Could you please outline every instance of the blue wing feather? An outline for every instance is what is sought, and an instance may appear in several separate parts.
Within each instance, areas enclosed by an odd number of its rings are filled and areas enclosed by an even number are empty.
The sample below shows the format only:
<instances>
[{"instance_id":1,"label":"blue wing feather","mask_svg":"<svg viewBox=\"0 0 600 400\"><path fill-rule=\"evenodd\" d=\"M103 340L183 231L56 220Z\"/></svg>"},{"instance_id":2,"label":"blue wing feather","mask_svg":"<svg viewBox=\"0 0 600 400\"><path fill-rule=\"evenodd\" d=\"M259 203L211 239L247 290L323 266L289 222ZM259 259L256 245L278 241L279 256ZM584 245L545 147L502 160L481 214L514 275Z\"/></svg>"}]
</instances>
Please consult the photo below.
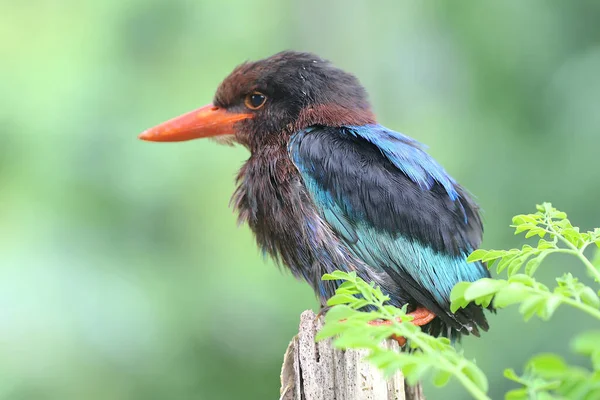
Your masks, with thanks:
<instances>
[{"instance_id":1,"label":"blue wing feather","mask_svg":"<svg viewBox=\"0 0 600 400\"><path fill-rule=\"evenodd\" d=\"M447 314L449 320L468 327L473 315L455 316L448 310L450 292L453 286L460 281L473 281L490 274L481 263L467 264L466 255L478 246L482 233L481 222L475 205L464 191L433 158L429 156L415 140L378 125L367 126L338 128L312 127L299 132L292 137L289 147L290 156L299 171L320 215L338 235L348 249L373 270L386 273L413 299L435 312ZM486 326L483 314L476 312L479 325Z\"/></svg>"},{"instance_id":2,"label":"blue wing feather","mask_svg":"<svg viewBox=\"0 0 600 400\"><path fill-rule=\"evenodd\" d=\"M389 160L410 179L423 189L430 190L436 182L443 186L451 200L459 199L459 195L455 187L456 183L436 161L424 151L424 145L409 137L400 133L388 129L380 125L365 125L363 126L354 126L346 127L345 132L348 134L363 138L377 147L385 156Z\"/></svg>"}]
</instances>

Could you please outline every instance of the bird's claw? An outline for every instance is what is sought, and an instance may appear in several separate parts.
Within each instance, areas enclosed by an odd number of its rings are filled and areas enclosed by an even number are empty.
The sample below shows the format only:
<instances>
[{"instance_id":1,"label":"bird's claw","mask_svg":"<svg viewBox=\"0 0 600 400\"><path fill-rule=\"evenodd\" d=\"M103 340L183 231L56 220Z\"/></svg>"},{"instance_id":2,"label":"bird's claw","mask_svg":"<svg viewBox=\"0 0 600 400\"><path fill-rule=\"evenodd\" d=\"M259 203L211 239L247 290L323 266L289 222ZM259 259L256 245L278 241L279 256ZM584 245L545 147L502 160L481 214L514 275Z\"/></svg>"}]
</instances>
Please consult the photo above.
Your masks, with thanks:
<instances>
[{"instance_id":1,"label":"bird's claw","mask_svg":"<svg viewBox=\"0 0 600 400\"><path fill-rule=\"evenodd\" d=\"M321 306L320 310L319 311L316 315L315 317L315 321L317 321L320 317L325 315L331 308L331 306Z\"/></svg>"},{"instance_id":2,"label":"bird's claw","mask_svg":"<svg viewBox=\"0 0 600 400\"><path fill-rule=\"evenodd\" d=\"M435 314L423 307L419 307L412 312L407 314L413 317L413 320L409 322L417 326L421 326L425 325L430 322L435 318ZM385 325L390 325L392 321L384 320L378 320L374 321L370 321L369 324L374 326ZM406 343L406 339L402 336L392 335L391 338L397 341L402 348ZM402 322L400 319L398 322Z\"/></svg>"}]
</instances>

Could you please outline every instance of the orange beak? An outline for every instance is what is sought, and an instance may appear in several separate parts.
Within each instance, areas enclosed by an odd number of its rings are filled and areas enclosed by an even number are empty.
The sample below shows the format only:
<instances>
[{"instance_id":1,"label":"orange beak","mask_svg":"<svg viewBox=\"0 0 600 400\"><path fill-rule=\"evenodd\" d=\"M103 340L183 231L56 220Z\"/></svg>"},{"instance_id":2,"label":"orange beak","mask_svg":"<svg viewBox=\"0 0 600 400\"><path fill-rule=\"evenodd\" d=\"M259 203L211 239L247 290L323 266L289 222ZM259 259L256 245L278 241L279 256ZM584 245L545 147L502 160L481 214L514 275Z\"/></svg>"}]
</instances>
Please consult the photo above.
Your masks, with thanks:
<instances>
[{"instance_id":1,"label":"orange beak","mask_svg":"<svg viewBox=\"0 0 600 400\"><path fill-rule=\"evenodd\" d=\"M210 137L221 135L230 135L235 133L235 123L247 119L252 118L254 114L236 113L230 112L210 104L203 107L174 118L161 124L147 130L140 134L139 138L146 141L163 142L170 142L185 141L199 138Z\"/></svg>"}]
</instances>

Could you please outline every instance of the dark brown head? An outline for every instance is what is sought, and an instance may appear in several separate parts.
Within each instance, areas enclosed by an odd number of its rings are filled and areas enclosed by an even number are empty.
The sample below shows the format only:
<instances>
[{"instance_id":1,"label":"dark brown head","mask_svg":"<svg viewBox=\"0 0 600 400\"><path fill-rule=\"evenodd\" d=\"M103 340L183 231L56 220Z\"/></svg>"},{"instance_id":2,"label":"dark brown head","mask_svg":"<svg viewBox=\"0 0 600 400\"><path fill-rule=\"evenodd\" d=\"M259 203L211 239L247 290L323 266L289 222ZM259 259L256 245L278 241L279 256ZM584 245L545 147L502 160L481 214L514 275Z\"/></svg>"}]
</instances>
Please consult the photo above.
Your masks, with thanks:
<instances>
[{"instance_id":1,"label":"dark brown head","mask_svg":"<svg viewBox=\"0 0 600 400\"><path fill-rule=\"evenodd\" d=\"M152 141L179 141L205 137L228 135L232 140L245 145L252 150L273 143L285 144L291 133L312 125L340 126L347 125L363 125L375 122L365 90L354 76L334 67L331 63L312 54L287 51L259 61L244 63L236 68L220 85L211 104L166 122L141 134L140 139Z\"/></svg>"}]
</instances>

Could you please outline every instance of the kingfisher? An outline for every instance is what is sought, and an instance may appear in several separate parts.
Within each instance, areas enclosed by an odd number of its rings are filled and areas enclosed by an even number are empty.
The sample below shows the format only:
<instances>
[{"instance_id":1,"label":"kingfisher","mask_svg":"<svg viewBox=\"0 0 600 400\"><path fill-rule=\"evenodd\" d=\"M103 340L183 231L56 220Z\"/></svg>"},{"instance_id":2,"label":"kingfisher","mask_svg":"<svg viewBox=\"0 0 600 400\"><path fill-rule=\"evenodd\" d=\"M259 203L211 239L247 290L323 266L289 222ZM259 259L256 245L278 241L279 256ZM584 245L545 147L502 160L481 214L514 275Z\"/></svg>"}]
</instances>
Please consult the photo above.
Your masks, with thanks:
<instances>
[{"instance_id":1,"label":"kingfisher","mask_svg":"<svg viewBox=\"0 0 600 400\"><path fill-rule=\"evenodd\" d=\"M454 285L463 281L472 282L491 275L482 262L467 263L467 256L480 245L483 231L479 208L470 195L426 151L425 146L408 136L377 123L365 90L356 77L314 54L304 52L284 51L264 59L239 65L219 85L212 103L144 131L138 138L146 141L173 142L210 137L224 143L244 145L251 154L238 173L232 201L241 222L249 225L261 250L312 286L323 308L338 286L338 281L323 281L321 277L336 270L353 271L366 282L375 282L390 299L388 303L399 307L406 306L413 324L420 326L429 334L454 338L487 330L488 326L482 307L473 303L453 313L450 308L450 292Z\"/></svg>"}]
</instances>

